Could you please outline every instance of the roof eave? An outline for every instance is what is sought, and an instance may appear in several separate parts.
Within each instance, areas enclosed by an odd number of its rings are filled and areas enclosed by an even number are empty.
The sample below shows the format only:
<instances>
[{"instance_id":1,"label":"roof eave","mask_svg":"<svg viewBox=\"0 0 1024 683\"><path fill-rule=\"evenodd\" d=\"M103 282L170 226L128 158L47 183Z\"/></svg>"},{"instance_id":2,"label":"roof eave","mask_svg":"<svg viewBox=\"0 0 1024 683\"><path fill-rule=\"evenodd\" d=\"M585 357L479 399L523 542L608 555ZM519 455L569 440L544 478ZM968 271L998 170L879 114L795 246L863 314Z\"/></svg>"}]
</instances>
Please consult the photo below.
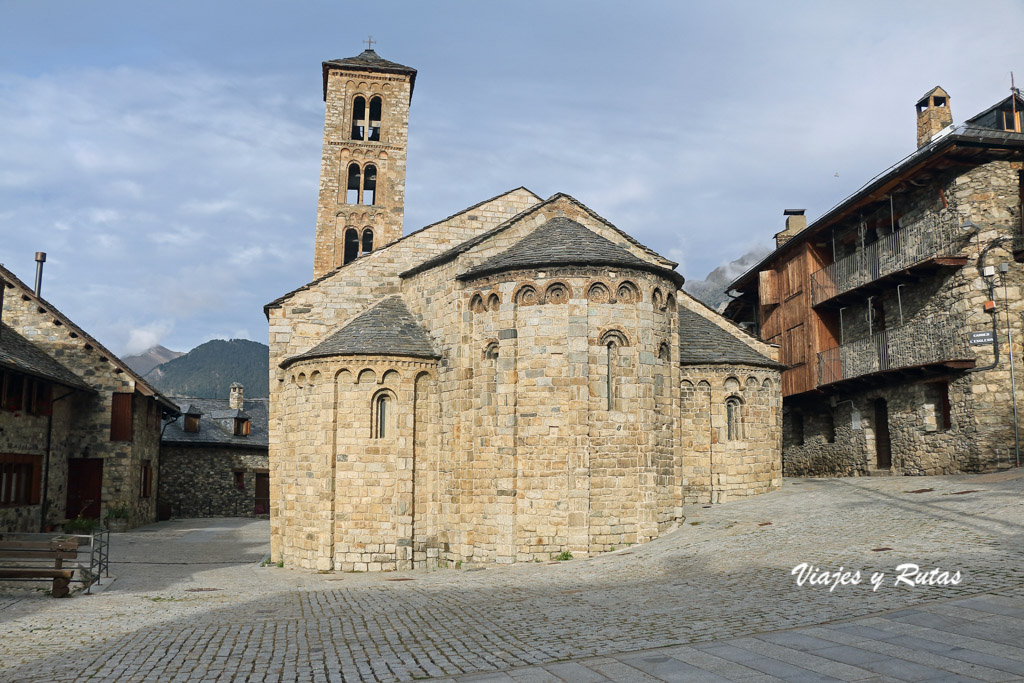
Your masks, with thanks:
<instances>
[{"instance_id":1,"label":"roof eave","mask_svg":"<svg viewBox=\"0 0 1024 683\"><path fill-rule=\"evenodd\" d=\"M440 354L393 353L371 352L351 353L325 353L295 356L284 360L277 366L284 370L298 362L328 358L369 357L387 357L423 359L436 361L441 359Z\"/></svg>"},{"instance_id":2,"label":"roof eave","mask_svg":"<svg viewBox=\"0 0 1024 683\"><path fill-rule=\"evenodd\" d=\"M661 267L655 264L627 264L597 259L566 262L540 262L522 265L506 266L467 271L456 276L457 281L471 281L495 274L514 271L550 269L565 267L605 267L654 273L671 279L680 288L685 281L684 277L676 271Z\"/></svg>"},{"instance_id":3,"label":"roof eave","mask_svg":"<svg viewBox=\"0 0 1024 683\"><path fill-rule=\"evenodd\" d=\"M728 285L725 291L731 291L749 283L765 265L776 260L783 254L829 226L841 215L880 187L899 178L914 174L922 164L950 151L957 142L994 147L999 146L978 136L967 136L957 133L951 133L931 144L931 149L925 148L910 155L854 193L829 210L806 228L778 247ZM901 164L910 162L919 151L921 156L905 167ZM1024 146L1024 137L1020 142L1011 146Z\"/></svg>"},{"instance_id":4,"label":"roof eave","mask_svg":"<svg viewBox=\"0 0 1024 683\"><path fill-rule=\"evenodd\" d=\"M399 74L408 76L410 80L410 102L413 94L417 70L410 67L374 67L367 65L360 65L342 64L336 61L324 61L322 65L323 89L323 100L326 102L328 76L330 69L345 70L361 72L374 72Z\"/></svg>"}]
</instances>

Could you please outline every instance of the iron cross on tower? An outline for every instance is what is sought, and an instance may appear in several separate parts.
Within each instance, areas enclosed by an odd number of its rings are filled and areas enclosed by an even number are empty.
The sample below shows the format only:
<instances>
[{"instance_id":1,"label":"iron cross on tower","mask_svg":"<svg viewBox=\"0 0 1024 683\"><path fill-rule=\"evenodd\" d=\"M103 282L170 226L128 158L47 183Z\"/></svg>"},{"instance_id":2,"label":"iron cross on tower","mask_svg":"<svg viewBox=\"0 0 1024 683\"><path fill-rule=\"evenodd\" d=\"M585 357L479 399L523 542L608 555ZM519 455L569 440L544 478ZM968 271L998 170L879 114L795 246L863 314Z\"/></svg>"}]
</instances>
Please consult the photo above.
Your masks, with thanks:
<instances>
[{"instance_id":1,"label":"iron cross on tower","mask_svg":"<svg viewBox=\"0 0 1024 683\"><path fill-rule=\"evenodd\" d=\"M368 47L368 49L372 50L372 46L375 42L377 42L372 39L372 35L370 35L367 40L363 41L367 43Z\"/></svg>"}]
</instances>

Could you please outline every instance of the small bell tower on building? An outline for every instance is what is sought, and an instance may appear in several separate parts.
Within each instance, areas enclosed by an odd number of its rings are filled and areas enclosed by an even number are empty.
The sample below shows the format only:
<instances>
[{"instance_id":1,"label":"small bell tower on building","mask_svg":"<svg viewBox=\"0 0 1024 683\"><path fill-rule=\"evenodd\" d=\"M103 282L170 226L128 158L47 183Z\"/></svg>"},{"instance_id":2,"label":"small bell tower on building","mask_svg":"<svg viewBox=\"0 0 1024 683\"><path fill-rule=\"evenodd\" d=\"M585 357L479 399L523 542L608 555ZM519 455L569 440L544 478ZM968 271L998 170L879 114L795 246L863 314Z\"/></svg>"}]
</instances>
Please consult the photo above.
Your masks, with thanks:
<instances>
[{"instance_id":1,"label":"small bell tower on building","mask_svg":"<svg viewBox=\"0 0 1024 683\"><path fill-rule=\"evenodd\" d=\"M409 109L417 70L381 58L372 48L372 37L366 49L356 57L322 62L325 117L314 258L314 277L318 277L401 237L403 229L404 201Z\"/></svg>"}]
</instances>

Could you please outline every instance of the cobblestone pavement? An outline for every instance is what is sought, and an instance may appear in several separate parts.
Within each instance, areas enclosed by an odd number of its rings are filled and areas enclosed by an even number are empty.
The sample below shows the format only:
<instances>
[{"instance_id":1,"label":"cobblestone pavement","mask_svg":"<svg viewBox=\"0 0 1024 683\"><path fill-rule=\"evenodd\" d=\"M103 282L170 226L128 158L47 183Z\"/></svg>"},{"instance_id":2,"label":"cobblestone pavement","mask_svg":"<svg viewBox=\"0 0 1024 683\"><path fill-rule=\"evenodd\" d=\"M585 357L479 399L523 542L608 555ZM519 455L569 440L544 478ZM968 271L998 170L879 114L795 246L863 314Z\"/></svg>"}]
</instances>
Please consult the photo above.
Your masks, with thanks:
<instances>
[{"instance_id":1,"label":"cobblestone pavement","mask_svg":"<svg viewBox=\"0 0 1024 683\"><path fill-rule=\"evenodd\" d=\"M55 600L38 592L15 592L0 598L0 681L250 680L263 681L397 680L477 674L503 680L602 680L701 680L706 676L748 680L890 677L930 681L932 671L993 681L1022 678L1021 616L1024 612L1024 580L1020 571L1024 552L1024 472L972 476L787 480L780 492L688 511L682 528L653 542L589 559L494 568L371 574L319 574L257 565L267 550L268 523L254 520L184 520L159 524L112 538L114 584L98 595ZM895 566L908 562L962 572L959 586L894 586ZM803 561L826 570L861 570L861 585L797 586L790 569ZM886 574L876 591L867 579L876 571Z\"/></svg>"}]
</instances>

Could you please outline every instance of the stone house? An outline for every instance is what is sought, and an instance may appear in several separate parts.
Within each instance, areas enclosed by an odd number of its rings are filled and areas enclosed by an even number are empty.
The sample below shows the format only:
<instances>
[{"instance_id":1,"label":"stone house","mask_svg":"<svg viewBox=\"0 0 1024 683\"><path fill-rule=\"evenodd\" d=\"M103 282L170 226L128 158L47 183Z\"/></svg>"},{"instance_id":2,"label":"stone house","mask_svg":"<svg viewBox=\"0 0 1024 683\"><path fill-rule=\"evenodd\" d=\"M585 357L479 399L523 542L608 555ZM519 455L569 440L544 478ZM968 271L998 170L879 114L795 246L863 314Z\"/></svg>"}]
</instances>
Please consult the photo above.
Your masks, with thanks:
<instances>
[{"instance_id":1,"label":"stone house","mask_svg":"<svg viewBox=\"0 0 1024 683\"><path fill-rule=\"evenodd\" d=\"M0 374L3 382L0 412L0 527L9 531L39 531L77 517L101 519L114 508L127 509L131 526L155 521L160 432L164 417L178 414L177 405L163 396L79 326L1 265L2 321L0 332Z\"/></svg>"},{"instance_id":2,"label":"stone house","mask_svg":"<svg viewBox=\"0 0 1024 683\"><path fill-rule=\"evenodd\" d=\"M537 561L565 551L584 556L654 539L680 523L682 505L770 491L780 484L780 398L777 347L759 341L684 293L676 264L649 249L572 197L559 193L545 200L521 186L402 236L408 110L416 72L366 51L356 58L324 62L325 128L312 281L267 305L271 362L270 439L272 559L291 565L326 570L389 570L459 563Z\"/></svg>"},{"instance_id":3,"label":"stone house","mask_svg":"<svg viewBox=\"0 0 1024 683\"><path fill-rule=\"evenodd\" d=\"M232 383L228 399L171 398L181 407L181 416L166 426L161 439L159 501L161 518L179 517L254 516L269 515L268 399L245 399L243 385Z\"/></svg>"},{"instance_id":4,"label":"stone house","mask_svg":"<svg viewBox=\"0 0 1024 683\"><path fill-rule=\"evenodd\" d=\"M1021 361L1022 323L1022 217L1024 142L1021 125L1024 102L1016 92L960 125L954 127L948 92L936 87L917 101L917 149L808 226L802 210L786 210L786 228L776 235L777 249L729 285L737 294L725 314L758 332L762 340L781 345L784 409L783 466L785 475L937 474L981 471L1017 464L1019 456L1015 416L1021 396L1012 360Z\"/></svg>"}]
</instances>

